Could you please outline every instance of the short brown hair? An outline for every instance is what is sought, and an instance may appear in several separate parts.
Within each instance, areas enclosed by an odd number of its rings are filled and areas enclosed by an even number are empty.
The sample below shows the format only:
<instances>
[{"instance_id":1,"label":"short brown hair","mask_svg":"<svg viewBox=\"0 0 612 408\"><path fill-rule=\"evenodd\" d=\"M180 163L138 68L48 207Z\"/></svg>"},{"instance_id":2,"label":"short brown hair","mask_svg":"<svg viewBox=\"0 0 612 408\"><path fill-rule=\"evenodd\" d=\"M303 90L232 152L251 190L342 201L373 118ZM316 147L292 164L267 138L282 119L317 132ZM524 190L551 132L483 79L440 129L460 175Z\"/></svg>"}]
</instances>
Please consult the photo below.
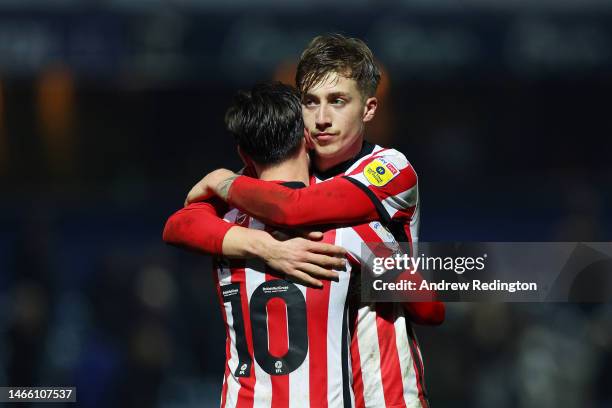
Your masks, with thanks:
<instances>
[{"instance_id":1,"label":"short brown hair","mask_svg":"<svg viewBox=\"0 0 612 408\"><path fill-rule=\"evenodd\" d=\"M299 61L296 74L296 85L302 94L334 72L347 78L355 80L363 97L370 97L375 95L381 76L380 71L374 60L372 52L364 42L355 38L349 38L339 34L328 34L315 37L304 50Z\"/></svg>"}]
</instances>

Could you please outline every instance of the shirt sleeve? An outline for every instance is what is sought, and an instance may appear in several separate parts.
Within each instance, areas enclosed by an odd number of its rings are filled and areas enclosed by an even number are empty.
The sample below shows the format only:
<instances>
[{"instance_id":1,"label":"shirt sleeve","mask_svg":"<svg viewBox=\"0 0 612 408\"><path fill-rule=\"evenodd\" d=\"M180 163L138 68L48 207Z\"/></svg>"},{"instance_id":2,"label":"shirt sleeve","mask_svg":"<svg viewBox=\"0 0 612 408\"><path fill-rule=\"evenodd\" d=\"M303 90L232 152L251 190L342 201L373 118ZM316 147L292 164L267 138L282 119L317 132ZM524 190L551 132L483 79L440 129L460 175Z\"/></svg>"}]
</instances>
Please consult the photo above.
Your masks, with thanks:
<instances>
[{"instance_id":1,"label":"shirt sleeve","mask_svg":"<svg viewBox=\"0 0 612 408\"><path fill-rule=\"evenodd\" d=\"M179 210L171 216L170 216L165 225L163 233L163 239L166 243L200 252L215 255L222 255L222 246L225 235L229 229L236 225L225 221L221 217L227 210L227 205L218 199L213 199L208 201L193 203Z\"/></svg>"},{"instance_id":2,"label":"shirt sleeve","mask_svg":"<svg viewBox=\"0 0 612 408\"><path fill-rule=\"evenodd\" d=\"M343 178L337 178L300 189L293 189L271 182L240 176L233 182L229 192L229 204L268 224L285 227L295 227L326 224L352 224L375 220L379 218L376 207L366 193L352 182Z\"/></svg>"},{"instance_id":3,"label":"shirt sleeve","mask_svg":"<svg viewBox=\"0 0 612 408\"><path fill-rule=\"evenodd\" d=\"M416 292L420 299L429 299L426 301L407 301L402 303L403 306L411 320L416 323L422 325L439 325L445 320L445 306L443 302L439 301L435 291L425 290L421 290ZM396 283L403 280L415 282L416 287L420 287L423 278L419 272L412 273L405 271L397 275Z\"/></svg>"},{"instance_id":4,"label":"shirt sleeve","mask_svg":"<svg viewBox=\"0 0 612 408\"><path fill-rule=\"evenodd\" d=\"M364 225L353 227L362 240L343 240L343 246L347 249L349 262L355 266L358 273L369 273L373 256L385 258L390 257L400 249L399 244L388 229L377 222ZM435 291L419 289L406 292L405 295L409 300L410 296L417 301L405 301L401 304L412 322L423 325L439 325L445 320L445 304L439 300ZM416 287L420 288L423 277L419 271L397 270L386 271L388 281L392 280L396 282L403 281L413 281ZM377 242L376 235L387 244L369 247L371 252L364 252L362 246L364 242Z\"/></svg>"},{"instance_id":5,"label":"shirt sleeve","mask_svg":"<svg viewBox=\"0 0 612 408\"><path fill-rule=\"evenodd\" d=\"M343 177L351 182L365 193L376 207L382 221L386 222L411 220L416 210L418 202L418 182L415 170L402 153L393 149L384 149L365 160L355 169Z\"/></svg>"}]
</instances>

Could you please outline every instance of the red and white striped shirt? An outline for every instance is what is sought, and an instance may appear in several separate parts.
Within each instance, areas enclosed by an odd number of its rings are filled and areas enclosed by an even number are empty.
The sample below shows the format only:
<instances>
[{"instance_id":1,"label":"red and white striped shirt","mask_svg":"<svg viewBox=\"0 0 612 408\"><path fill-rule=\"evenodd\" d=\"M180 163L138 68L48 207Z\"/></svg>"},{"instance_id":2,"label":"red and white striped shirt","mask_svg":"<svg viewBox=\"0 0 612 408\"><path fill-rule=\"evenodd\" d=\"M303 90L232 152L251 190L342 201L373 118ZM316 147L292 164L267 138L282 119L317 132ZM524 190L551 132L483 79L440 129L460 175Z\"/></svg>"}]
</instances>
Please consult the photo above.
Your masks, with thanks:
<instances>
[{"instance_id":1,"label":"red and white striped shirt","mask_svg":"<svg viewBox=\"0 0 612 408\"><path fill-rule=\"evenodd\" d=\"M324 281L324 289L313 289L281 279L259 262L230 261L219 259L216 276L218 292L227 332L226 361L221 407L340 407L371 406L374 397L380 397L384 406L386 400L401 399L403 394L401 377L411 362L410 344L404 349L403 339L409 338L404 317L390 305L378 305L371 311L369 305L353 309L360 315L352 317L356 338L351 342L349 338L349 316L347 297L351 278L355 279L366 254L362 244L395 241L394 237L379 221L324 232L324 241L348 249L349 265L346 271L339 271L339 281ZM225 215L224 220L249 228L264 229L265 225L234 208ZM376 344L376 353L364 354L364 349ZM393 319L389 324L379 318L383 312ZM356 399L351 386L354 380L358 394ZM374 340L371 336L379 336L383 343L378 348L378 337ZM390 340L396 343L392 348L389 344ZM396 328L391 332L388 325ZM367 321L374 316L374 322ZM350 353L356 353L351 360Z\"/></svg>"},{"instance_id":2,"label":"red and white striped shirt","mask_svg":"<svg viewBox=\"0 0 612 408\"><path fill-rule=\"evenodd\" d=\"M352 302L349 308L351 328L351 353L354 391L357 407L377 408L428 407L427 395L424 383L424 372L421 352L413 329L402 305L398 303L359 304ZM314 183L320 183L335 177L344 177L362 189L372 199L384 223L389 226L393 236L387 236L386 241L395 240L411 243L411 248L418 240L419 216L419 202L417 176L413 168L401 152L365 142L361 152L353 162L342 164L324 173L315 174ZM354 228L364 242L377 242L384 234L380 228L366 229ZM345 246L348 251L353 249Z\"/></svg>"},{"instance_id":3,"label":"red and white striped shirt","mask_svg":"<svg viewBox=\"0 0 612 408\"><path fill-rule=\"evenodd\" d=\"M221 408L264 407L276 408L295 407L317 407L344 408L356 406L351 386L352 378L349 350L348 314L346 301L351 273L350 264L346 271L339 271L339 281L325 281L322 289L310 288L281 279L259 262L229 261L221 260L216 271L217 286L227 332L226 351L226 366L222 391ZM234 209L225 215L224 219L249 228L265 229L262 223ZM342 246L348 228L326 231L323 241Z\"/></svg>"},{"instance_id":4,"label":"red and white striped shirt","mask_svg":"<svg viewBox=\"0 0 612 408\"><path fill-rule=\"evenodd\" d=\"M418 240L419 210L418 179L415 171L402 153L365 142L356 158L339 164L324 172L315 172L311 183L315 185L303 190L293 190L258 180L242 177L237 178L230 189L229 202L236 207L248 209L250 213L267 222L288 227L309 225L355 223L379 219L391 232L397 241L409 243L409 250L416 251L415 245ZM421 355L407 312L400 305L382 304L359 304L353 303L349 314L352 318L353 332L351 343L356 401L359 407L426 407L428 403L423 378L423 367ZM364 207L363 193L370 198L372 209ZM345 183L350 183L358 188L348 190ZM318 210L313 213L313 206Z\"/></svg>"}]
</instances>

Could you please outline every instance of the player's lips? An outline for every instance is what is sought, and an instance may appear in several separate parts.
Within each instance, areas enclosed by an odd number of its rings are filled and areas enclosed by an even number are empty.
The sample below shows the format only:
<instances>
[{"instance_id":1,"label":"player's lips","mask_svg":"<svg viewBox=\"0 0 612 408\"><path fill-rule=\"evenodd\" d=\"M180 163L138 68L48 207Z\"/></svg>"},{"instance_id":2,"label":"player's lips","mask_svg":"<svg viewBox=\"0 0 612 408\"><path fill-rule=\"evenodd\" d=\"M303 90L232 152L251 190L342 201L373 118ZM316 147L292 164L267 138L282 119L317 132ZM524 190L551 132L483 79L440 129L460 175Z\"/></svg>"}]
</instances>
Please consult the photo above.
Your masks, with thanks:
<instances>
[{"instance_id":1,"label":"player's lips","mask_svg":"<svg viewBox=\"0 0 612 408\"><path fill-rule=\"evenodd\" d=\"M337 136L337 133L333 133L321 132L323 133L314 134L314 138L315 138L320 141L326 141L330 140L336 136Z\"/></svg>"}]
</instances>

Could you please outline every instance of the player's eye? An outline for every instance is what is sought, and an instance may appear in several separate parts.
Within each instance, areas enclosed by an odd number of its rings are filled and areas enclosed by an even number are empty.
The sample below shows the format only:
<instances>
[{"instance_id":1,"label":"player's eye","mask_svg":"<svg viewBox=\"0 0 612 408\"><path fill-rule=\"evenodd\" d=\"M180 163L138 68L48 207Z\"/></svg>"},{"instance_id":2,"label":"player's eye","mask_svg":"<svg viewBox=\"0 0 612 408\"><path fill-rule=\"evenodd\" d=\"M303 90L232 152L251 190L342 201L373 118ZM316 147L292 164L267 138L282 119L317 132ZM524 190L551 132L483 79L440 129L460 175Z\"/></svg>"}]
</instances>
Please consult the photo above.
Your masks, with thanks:
<instances>
[{"instance_id":1,"label":"player's eye","mask_svg":"<svg viewBox=\"0 0 612 408\"><path fill-rule=\"evenodd\" d=\"M335 105L342 105L346 103L346 101L342 98L335 98L332 103Z\"/></svg>"},{"instance_id":2,"label":"player's eye","mask_svg":"<svg viewBox=\"0 0 612 408\"><path fill-rule=\"evenodd\" d=\"M314 100L312 99L305 99L303 102L303 103L306 107L310 107L315 105L316 104Z\"/></svg>"}]
</instances>

